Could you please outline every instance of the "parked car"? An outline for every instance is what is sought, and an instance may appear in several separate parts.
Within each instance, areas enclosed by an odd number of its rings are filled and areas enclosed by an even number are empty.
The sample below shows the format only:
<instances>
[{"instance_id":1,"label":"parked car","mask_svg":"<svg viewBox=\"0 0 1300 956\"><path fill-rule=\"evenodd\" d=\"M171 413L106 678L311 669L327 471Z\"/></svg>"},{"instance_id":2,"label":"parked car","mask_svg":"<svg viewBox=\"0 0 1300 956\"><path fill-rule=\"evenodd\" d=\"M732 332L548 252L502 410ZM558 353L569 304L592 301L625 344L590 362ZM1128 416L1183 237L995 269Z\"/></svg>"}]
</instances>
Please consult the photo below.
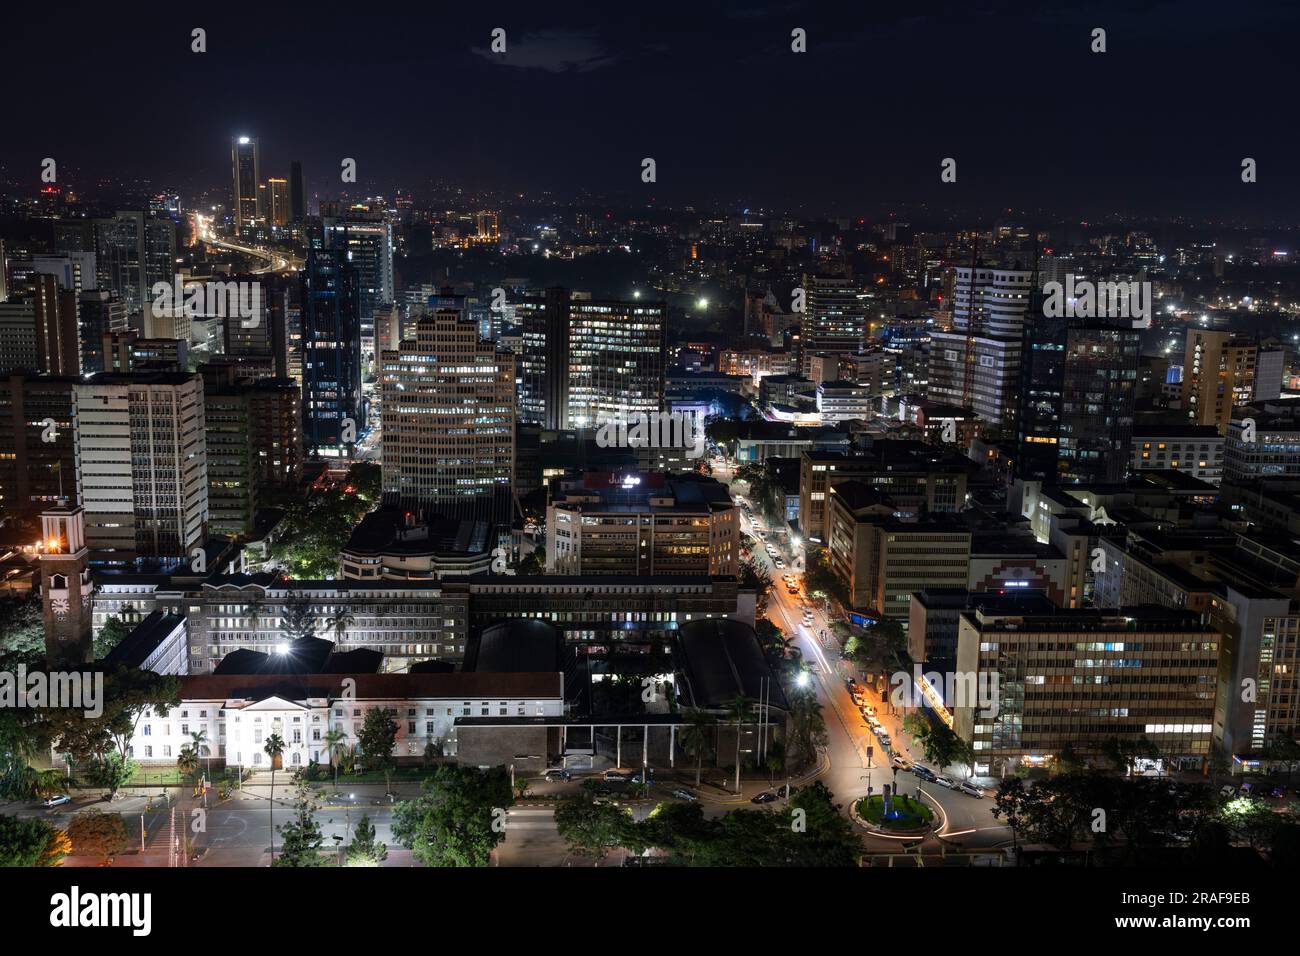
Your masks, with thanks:
<instances>
[{"instance_id":1,"label":"parked car","mask_svg":"<svg viewBox=\"0 0 1300 956\"><path fill-rule=\"evenodd\" d=\"M937 784L946 788L956 790L959 786L957 782L945 776L937 775L934 781Z\"/></svg>"},{"instance_id":2,"label":"parked car","mask_svg":"<svg viewBox=\"0 0 1300 956\"><path fill-rule=\"evenodd\" d=\"M1231 785L1226 785L1220 788L1220 794L1224 797L1232 797L1236 792L1236 788Z\"/></svg>"},{"instance_id":3,"label":"parked car","mask_svg":"<svg viewBox=\"0 0 1300 956\"><path fill-rule=\"evenodd\" d=\"M1246 796L1254 794L1257 789L1258 785L1250 781L1246 781L1241 785L1240 790L1241 795Z\"/></svg>"},{"instance_id":4,"label":"parked car","mask_svg":"<svg viewBox=\"0 0 1300 956\"><path fill-rule=\"evenodd\" d=\"M685 788L678 788L671 791L671 795L675 798L690 802L699 802L699 797L692 791Z\"/></svg>"},{"instance_id":5,"label":"parked car","mask_svg":"<svg viewBox=\"0 0 1300 956\"><path fill-rule=\"evenodd\" d=\"M591 792L594 797L607 797L613 795L613 790L609 787L601 785L591 789Z\"/></svg>"},{"instance_id":6,"label":"parked car","mask_svg":"<svg viewBox=\"0 0 1300 956\"><path fill-rule=\"evenodd\" d=\"M760 804L777 801L778 796L775 791L769 790L758 793L751 799L751 803Z\"/></svg>"},{"instance_id":7,"label":"parked car","mask_svg":"<svg viewBox=\"0 0 1300 956\"><path fill-rule=\"evenodd\" d=\"M911 769L912 773L919 778L934 783L937 779L937 775L927 767L918 764L914 764Z\"/></svg>"},{"instance_id":8,"label":"parked car","mask_svg":"<svg viewBox=\"0 0 1300 956\"><path fill-rule=\"evenodd\" d=\"M1271 796L1275 798L1284 798L1286 795L1286 786L1278 785L1271 790Z\"/></svg>"},{"instance_id":9,"label":"parked car","mask_svg":"<svg viewBox=\"0 0 1300 956\"><path fill-rule=\"evenodd\" d=\"M981 798L985 796L984 790L975 784L968 781L963 781L957 789L964 794L978 798Z\"/></svg>"},{"instance_id":10,"label":"parked car","mask_svg":"<svg viewBox=\"0 0 1300 956\"><path fill-rule=\"evenodd\" d=\"M629 782L633 777L633 772L629 770L611 769L604 772L603 779L607 782Z\"/></svg>"},{"instance_id":11,"label":"parked car","mask_svg":"<svg viewBox=\"0 0 1300 956\"><path fill-rule=\"evenodd\" d=\"M560 782L569 781L572 775L567 769L553 768L546 771L544 775L545 782Z\"/></svg>"},{"instance_id":12,"label":"parked car","mask_svg":"<svg viewBox=\"0 0 1300 956\"><path fill-rule=\"evenodd\" d=\"M48 808L56 807L71 802L71 797L66 794L61 794L44 799L42 803L43 807Z\"/></svg>"}]
</instances>

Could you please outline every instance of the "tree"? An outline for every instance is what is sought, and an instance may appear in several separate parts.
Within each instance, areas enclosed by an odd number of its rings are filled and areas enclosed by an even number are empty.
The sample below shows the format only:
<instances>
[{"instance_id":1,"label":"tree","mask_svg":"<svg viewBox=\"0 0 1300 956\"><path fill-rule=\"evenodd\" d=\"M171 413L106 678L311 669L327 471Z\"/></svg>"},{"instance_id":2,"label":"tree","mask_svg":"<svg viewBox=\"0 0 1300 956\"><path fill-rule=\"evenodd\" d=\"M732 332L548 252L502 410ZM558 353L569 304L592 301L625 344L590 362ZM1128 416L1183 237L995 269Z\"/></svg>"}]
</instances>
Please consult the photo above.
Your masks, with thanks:
<instances>
[{"instance_id":1,"label":"tree","mask_svg":"<svg viewBox=\"0 0 1300 956\"><path fill-rule=\"evenodd\" d=\"M93 647L94 660L101 661L132 632L134 626L128 624L116 616L110 616L105 621L98 635L94 638Z\"/></svg>"},{"instance_id":2,"label":"tree","mask_svg":"<svg viewBox=\"0 0 1300 956\"><path fill-rule=\"evenodd\" d=\"M514 782L514 789L518 799L523 799L526 795L532 783L522 775L518 775Z\"/></svg>"},{"instance_id":3,"label":"tree","mask_svg":"<svg viewBox=\"0 0 1300 956\"><path fill-rule=\"evenodd\" d=\"M274 865L275 859L274 821L275 781L276 766L280 759L285 748L285 743L279 734L273 733L264 742L264 751L270 759L272 776L270 793L268 800L268 808L272 831L271 849L272 865Z\"/></svg>"},{"instance_id":4,"label":"tree","mask_svg":"<svg viewBox=\"0 0 1300 956\"><path fill-rule=\"evenodd\" d=\"M45 652L45 633L42 602L38 597L32 596L20 601L0 600L0 654L18 654L24 656L43 656Z\"/></svg>"},{"instance_id":5,"label":"tree","mask_svg":"<svg viewBox=\"0 0 1300 956\"><path fill-rule=\"evenodd\" d=\"M993 799L992 815L998 819L1004 819L1013 836L1013 845L1018 851L1018 840L1024 829L1023 819L1029 803L1029 797L1022 779L1013 776L1002 780Z\"/></svg>"},{"instance_id":6,"label":"tree","mask_svg":"<svg viewBox=\"0 0 1300 956\"><path fill-rule=\"evenodd\" d=\"M393 750L396 743L398 724L393 718L393 712L381 707L373 707L367 711L362 727L358 732L358 744L368 768L383 771L386 782L386 792L391 792L391 775L396 766Z\"/></svg>"},{"instance_id":7,"label":"tree","mask_svg":"<svg viewBox=\"0 0 1300 956\"><path fill-rule=\"evenodd\" d=\"M41 799L45 799L62 794L68 790L68 781L63 771L56 769L40 770L35 773L33 790L35 796Z\"/></svg>"},{"instance_id":8,"label":"tree","mask_svg":"<svg viewBox=\"0 0 1300 956\"><path fill-rule=\"evenodd\" d=\"M710 737L716 734L716 718L705 711L695 708L689 708L684 716L686 722L681 733L681 743L685 751L697 760L695 785L699 787L701 782L703 757L710 750Z\"/></svg>"},{"instance_id":9,"label":"tree","mask_svg":"<svg viewBox=\"0 0 1300 956\"><path fill-rule=\"evenodd\" d=\"M799 768L805 767L815 762L819 751L829 744L829 736L821 706L811 686L806 688L794 688L787 694L790 705L789 760L792 767Z\"/></svg>"},{"instance_id":10,"label":"tree","mask_svg":"<svg viewBox=\"0 0 1300 956\"><path fill-rule=\"evenodd\" d=\"M326 732L324 738L333 770L335 789L338 785L338 777L339 759L346 737L345 733L340 729L336 728Z\"/></svg>"},{"instance_id":11,"label":"tree","mask_svg":"<svg viewBox=\"0 0 1300 956\"><path fill-rule=\"evenodd\" d=\"M41 819L0 816L0 867L45 867L58 865L69 850L69 841L65 833Z\"/></svg>"},{"instance_id":12,"label":"tree","mask_svg":"<svg viewBox=\"0 0 1300 956\"><path fill-rule=\"evenodd\" d=\"M327 626L333 634L336 643L342 643L349 629L355 622L355 614L350 606L344 605L336 610L327 620Z\"/></svg>"},{"instance_id":13,"label":"tree","mask_svg":"<svg viewBox=\"0 0 1300 956\"><path fill-rule=\"evenodd\" d=\"M352 843L347 847L345 855L347 867L377 867L387 859L387 845L376 841L376 831L368 816L363 815L355 828Z\"/></svg>"},{"instance_id":14,"label":"tree","mask_svg":"<svg viewBox=\"0 0 1300 956\"><path fill-rule=\"evenodd\" d=\"M610 849L620 846L632 821L632 815L628 809L608 803L598 803L586 794L564 799L559 802L554 815L557 832L566 843L570 851L578 855L593 858L603 858Z\"/></svg>"},{"instance_id":15,"label":"tree","mask_svg":"<svg viewBox=\"0 0 1300 956\"><path fill-rule=\"evenodd\" d=\"M281 629L290 642L315 637L317 622L315 609L301 592L295 590L291 592L284 602L281 619Z\"/></svg>"},{"instance_id":16,"label":"tree","mask_svg":"<svg viewBox=\"0 0 1300 956\"><path fill-rule=\"evenodd\" d=\"M320 827L314 816L315 807L310 797L310 792L306 784L300 780L297 788L295 801L296 817L278 828L282 838L281 854L278 859L273 857L273 867L319 867L327 865L326 857L321 853L323 838Z\"/></svg>"},{"instance_id":17,"label":"tree","mask_svg":"<svg viewBox=\"0 0 1300 956\"><path fill-rule=\"evenodd\" d=\"M75 854L79 856L94 856L111 858L125 851L129 843L126 828L121 816L115 813L105 814L95 808L75 814L67 830Z\"/></svg>"},{"instance_id":18,"label":"tree","mask_svg":"<svg viewBox=\"0 0 1300 956\"><path fill-rule=\"evenodd\" d=\"M210 770L210 751L207 745L208 738L206 729L201 728L190 733L193 748L196 758L207 758L208 762L207 765Z\"/></svg>"},{"instance_id":19,"label":"tree","mask_svg":"<svg viewBox=\"0 0 1300 956\"><path fill-rule=\"evenodd\" d=\"M923 749L926 761L941 769L962 761L969 752L968 748L963 747L961 739L944 723L934 719L923 713L914 713L907 716L904 721L904 728Z\"/></svg>"},{"instance_id":20,"label":"tree","mask_svg":"<svg viewBox=\"0 0 1300 956\"><path fill-rule=\"evenodd\" d=\"M393 836L412 851L416 861L429 866L475 867L489 865L492 850L504 837L506 812L513 802L508 772L500 766L485 770L462 766L441 766L424 781L421 795L413 800L399 802L393 810Z\"/></svg>"},{"instance_id":21,"label":"tree","mask_svg":"<svg viewBox=\"0 0 1300 956\"><path fill-rule=\"evenodd\" d=\"M740 567L739 582L741 587L754 589L756 593L756 611L759 616L765 614L768 600L772 589L772 580L769 572L752 557L742 560Z\"/></svg>"},{"instance_id":22,"label":"tree","mask_svg":"<svg viewBox=\"0 0 1300 956\"><path fill-rule=\"evenodd\" d=\"M88 775L90 782L96 786L105 788L108 792L107 798L110 802L115 799L118 791L129 781L136 771L137 765L133 759L124 759L118 752L114 751L107 754L101 759L91 762Z\"/></svg>"},{"instance_id":23,"label":"tree","mask_svg":"<svg viewBox=\"0 0 1300 956\"><path fill-rule=\"evenodd\" d=\"M180 750L176 761L178 770L184 775L188 777L192 780L197 770L199 764L197 755L191 744L185 744Z\"/></svg>"}]
</instances>

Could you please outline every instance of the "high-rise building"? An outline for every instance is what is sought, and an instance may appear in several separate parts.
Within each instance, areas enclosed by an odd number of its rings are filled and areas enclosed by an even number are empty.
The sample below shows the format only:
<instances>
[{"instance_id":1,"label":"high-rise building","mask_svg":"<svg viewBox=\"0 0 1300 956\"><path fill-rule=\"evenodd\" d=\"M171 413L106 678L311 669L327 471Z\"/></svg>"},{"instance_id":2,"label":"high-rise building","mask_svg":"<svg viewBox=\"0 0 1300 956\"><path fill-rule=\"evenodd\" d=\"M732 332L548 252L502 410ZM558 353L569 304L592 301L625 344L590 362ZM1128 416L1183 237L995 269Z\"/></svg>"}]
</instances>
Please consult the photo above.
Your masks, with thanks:
<instances>
[{"instance_id":1,"label":"high-rise building","mask_svg":"<svg viewBox=\"0 0 1300 956\"><path fill-rule=\"evenodd\" d=\"M546 290L543 297L531 296L516 304L516 315L521 325L522 347L520 357L519 417L522 422L539 424L549 430L562 430L568 427L568 410L571 291L565 288L553 287Z\"/></svg>"},{"instance_id":2,"label":"high-rise building","mask_svg":"<svg viewBox=\"0 0 1300 956\"><path fill-rule=\"evenodd\" d=\"M1256 364L1259 351L1258 343L1249 339L1234 337L1227 331L1190 327L1187 332L1182 381L1182 403L1191 424L1216 426L1225 435L1234 405L1243 405L1252 401L1255 390Z\"/></svg>"},{"instance_id":3,"label":"high-rise building","mask_svg":"<svg viewBox=\"0 0 1300 956\"><path fill-rule=\"evenodd\" d=\"M240 136L232 139L232 173L233 177L232 210L236 232L252 226L262 213L259 208L260 160L258 139L246 136Z\"/></svg>"},{"instance_id":4,"label":"high-rise building","mask_svg":"<svg viewBox=\"0 0 1300 956\"><path fill-rule=\"evenodd\" d=\"M403 341L397 350L381 353L380 368L384 492L397 494L402 501L434 505L462 502L470 498L509 493L513 483L515 418L515 356L479 338L476 324L454 309L440 309L417 323L415 339Z\"/></svg>"},{"instance_id":5,"label":"high-rise building","mask_svg":"<svg viewBox=\"0 0 1300 956\"><path fill-rule=\"evenodd\" d=\"M1156 743L1162 762L1177 769L1201 769L1208 758L1212 740L1220 634L1189 611L1144 606L1117 610L1077 609L1038 614L977 608L962 612L958 630L957 673L976 678L970 693L954 708L952 729L975 749L975 773L999 776L1021 765L1039 765L1069 748L1078 756L1102 757L1111 738L1132 746L1145 739Z\"/></svg>"},{"instance_id":6,"label":"high-rise building","mask_svg":"<svg viewBox=\"0 0 1300 956\"><path fill-rule=\"evenodd\" d=\"M101 373L77 386L76 448L79 486L86 517L86 541L97 561L122 565L153 558L165 564L191 560L191 550L204 544L208 517L208 486L202 380L196 375L172 372L128 374Z\"/></svg>"},{"instance_id":7,"label":"high-rise building","mask_svg":"<svg viewBox=\"0 0 1300 956\"><path fill-rule=\"evenodd\" d=\"M288 225L290 216L289 203L289 185L288 180L279 178L269 178L266 183L269 205L267 215L271 225L278 227L284 227Z\"/></svg>"},{"instance_id":8,"label":"high-rise building","mask_svg":"<svg viewBox=\"0 0 1300 956\"><path fill-rule=\"evenodd\" d=\"M357 273L359 292L362 348L367 355L374 352L375 314L383 305L394 301L393 250L393 228L391 223L381 221L373 214L365 214L368 218L323 218L324 242L326 248L337 248L344 252L349 263Z\"/></svg>"},{"instance_id":9,"label":"high-rise building","mask_svg":"<svg viewBox=\"0 0 1300 956\"><path fill-rule=\"evenodd\" d=\"M75 377L36 376L17 372L0 378L0 516L23 515L35 508L50 507L62 499L77 500L75 437Z\"/></svg>"},{"instance_id":10,"label":"high-rise building","mask_svg":"<svg viewBox=\"0 0 1300 956\"><path fill-rule=\"evenodd\" d=\"M857 285L850 279L838 276L805 274L802 280L805 297L805 311L802 324L802 341L805 358L803 374L808 377L807 357L815 353L856 353L864 347L868 330L868 322L864 300L860 298Z\"/></svg>"},{"instance_id":11,"label":"high-rise building","mask_svg":"<svg viewBox=\"0 0 1300 956\"><path fill-rule=\"evenodd\" d=\"M1133 426L1134 395L1140 346L1140 336L1138 330L1089 324L1069 328L1064 353L1057 469L1057 480L1064 482L1118 482L1123 480L1127 464L1123 450L1129 447Z\"/></svg>"},{"instance_id":12,"label":"high-rise building","mask_svg":"<svg viewBox=\"0 0 1300 956\"><path fill-rule=\"evenodd\" d=\"M304 221L306 208L304 184L301 161L293 160L290 165L289 188L289 202L290 220L292 224L297 225Z\"/></svg>"},{"instance_id":13,"label":"high-rise building","mask_svg":"<svg viewBox=\"0 0 1300 956\"><path fill-rule=\"evenodd\" d=\"M626 416L660 411L663 404L667 307L663 302L573 299L570 303L569 338L568 425L572 428L598 428L603 422Z\"/></svg>"},{"instance_id":14,"label":"high-rise building","mask_svg":"<svg viewBox=\"0 0 1300 956\"><path fill-rule=\"evenodd\" d=\"M109 370L105 364L104 341L106 336L125 333L129 327L124 300L107 290L82 291L78 302L81 326L81 364L84 375Z\"/></svg>"},{"instance_id":15,"label":"high-rise building","mask_svg":"<svg viewBox=\"0 0 1300 956\"><path fill-rule=\"evenodd\" d=\"M22 369L52 375L77 375L81 372L76 293L60 287L55 275L35 272L29 275L27 286L17 295L0 305L0 370L11 371Z\"/></svg>"},{"instance_id":16,"label":"high-rise building","mask_svg":"<svg viewBox=\"0 0 1300 956\"><path fill-rule=\"evenodd\" d=\"M141 211L119 211L110 219L101 219L93 221L93 237L98 275L98 288L116 293L124 302L129 316L143 315L147 304L153 300L152 288L156 282L174 282L176 251L175 223L168 219L151 218Z\"/></svg>"},{"instance_id":17,"label":"high-rise building","mask_svg":"<svg viewBox=\"0 0 1300 956\"><path fill-rule=\"evenodd\" d=\"M305 449L309 455L335 457L343 453L348 440L355 441L365 423L365 411L361 394L361 309L358 274L348 261L346 249L336 247L329 249L310 248L302 275L302 417Z\"/></svg>"}]
</instances>

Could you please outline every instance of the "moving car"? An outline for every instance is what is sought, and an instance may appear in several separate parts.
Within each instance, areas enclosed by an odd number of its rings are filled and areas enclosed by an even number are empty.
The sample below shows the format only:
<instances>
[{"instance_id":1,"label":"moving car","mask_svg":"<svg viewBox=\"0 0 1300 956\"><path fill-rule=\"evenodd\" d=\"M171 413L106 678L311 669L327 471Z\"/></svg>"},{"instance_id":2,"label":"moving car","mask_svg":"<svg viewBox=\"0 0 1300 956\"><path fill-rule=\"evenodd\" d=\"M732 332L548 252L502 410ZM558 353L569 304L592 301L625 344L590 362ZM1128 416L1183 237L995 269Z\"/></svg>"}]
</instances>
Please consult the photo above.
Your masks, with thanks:
<instances>
[{"instance_id":1,"label":"moving car","mask_svg":"<svg viewBox=\"0 0 1300 956\"><path fill-rule=\"evenodd\" d=\"M690 802L698 802L699 798L694 792L686 788L677 788L670 792L672 796L679 799Z\"/></svg>"},{"instance_id":2,"label":"moving car","mask_svg":"<svg viewBox=\"0 0 1300 956\"><path fill-rule=\"evenodd\" d=\"M930 782L935 782L937 779L937 775L927 767L915 763L910 770L917 777Z\"/></svg>"},{"instance_id":3,"label":"moving car","mask_svg":"<svg viewBox=\"0 0 1300 956\"><path fill-rule=\"evenodd\" d=\"M941 786L954 790L958 789L958 783L950 778L939 775L938 774L933 782Z\"/></svg>"},{"instance_id":4,"label":"moving car","mask_svg":"<svg viewBox=\"0 0 1300 956\"><path fill-rule=\"evenodd\" d=\"M571 774L567 769L553 768L546 771L543 778L547 782L556 782L569 781L571 778Z\"/></svg>"},{"instance_id":5,"label":"moving car","mask_svg":"<svg viewBox=\"0 0 1300 956\"><path fill-rule=\"evenodd\" d=\"M71 802L71 797L66 794L60 794L43 800L42 805L46 808L51 808Z\"/></svg>"},{"instance_id":6,"label":"moving car","mask_svg":"<svg viewBox=\"0 0 1300 956\"><path fill-rule=\"evenodd\" d=\"M972 797L981 798L985 796L984 790L980 787L968 781L964 781L956 788L961 792Z\"/></svg>"},{"instance_id":7,"label":"moving car","mask_svg":"<svg viewBox=\"0 0 1300 956\"><path fill-rule=\"evenodd\" d=\"M778 795L775 791L769 790L758 793L751 799L751 803L760 804L777 801Z\"/></svg>"},{"instance_id":8,"label":"moving car","mask_svg":"<svg viewBox=\"0 0 1300 956\"><path fill-rule=\"evenodd\" d=\"M604 772L603 779L607 782L629 782L633 777L633 771L629 770L615 769L611 769Z\"/></svg>"},{"instance_id":9,"label":"moving car","mask_svg":"<svg viewBox=\"0 0 1300 956\"><path fill-rule=\"evenodd\" d=\"M900 770L906 771L912 769L912 764L907 758L896 755L891 758L891 765Z\"/></svg>"}]
</instances>

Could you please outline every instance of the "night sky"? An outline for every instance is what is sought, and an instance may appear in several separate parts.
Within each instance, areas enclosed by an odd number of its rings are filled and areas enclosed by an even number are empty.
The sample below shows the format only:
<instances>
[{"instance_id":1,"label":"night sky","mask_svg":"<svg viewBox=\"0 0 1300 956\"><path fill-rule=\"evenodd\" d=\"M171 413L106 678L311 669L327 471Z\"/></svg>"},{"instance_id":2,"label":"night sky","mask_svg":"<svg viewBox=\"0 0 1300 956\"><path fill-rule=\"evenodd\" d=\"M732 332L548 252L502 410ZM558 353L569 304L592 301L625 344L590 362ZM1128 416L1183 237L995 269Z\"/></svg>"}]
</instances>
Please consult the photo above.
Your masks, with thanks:
<instances>
[{"instance_id":1,"label":"night sky","mask_svg":"<svg viewBox=\"0 0 1300 956\"><path fill-rule=\"evenodd\" d=\"M246 132L262 139L262 176L287 175L289 159L302 158L311 194L333 195L342 157L358 159L358 193L422 188L435 179L475 188L603 194L733 208L771 204L799 213L854 215L922 202L987 214L1003 207L1094 217L1117 211L1293 224L1300 194L1300 137L1294 115L1300 11L1278 3L1012 3L666 3L653 0L614 0L592 4L219 4L179 13L177 4L10 4L0 43L5 69L5 125L0 152L6 178L35 186L41 157L53 156L77 186L99 177L149 177L182 189L229 185L229 137ZM648 155L658 162L658 184L640 183L640 161ZM940 159L958 159L958 183L939 184ZM1258 160L1258 183L1241 184L1240 163L1246 155ZM190 53L190 29L207 29L208 53ZM488 52L493 27L507 30L506 56ZM1091 29L1106 27L1108 53L1090 53ZM790 30L807 30L809 52L790 52Z\"/></svg>"}]
</instances>

